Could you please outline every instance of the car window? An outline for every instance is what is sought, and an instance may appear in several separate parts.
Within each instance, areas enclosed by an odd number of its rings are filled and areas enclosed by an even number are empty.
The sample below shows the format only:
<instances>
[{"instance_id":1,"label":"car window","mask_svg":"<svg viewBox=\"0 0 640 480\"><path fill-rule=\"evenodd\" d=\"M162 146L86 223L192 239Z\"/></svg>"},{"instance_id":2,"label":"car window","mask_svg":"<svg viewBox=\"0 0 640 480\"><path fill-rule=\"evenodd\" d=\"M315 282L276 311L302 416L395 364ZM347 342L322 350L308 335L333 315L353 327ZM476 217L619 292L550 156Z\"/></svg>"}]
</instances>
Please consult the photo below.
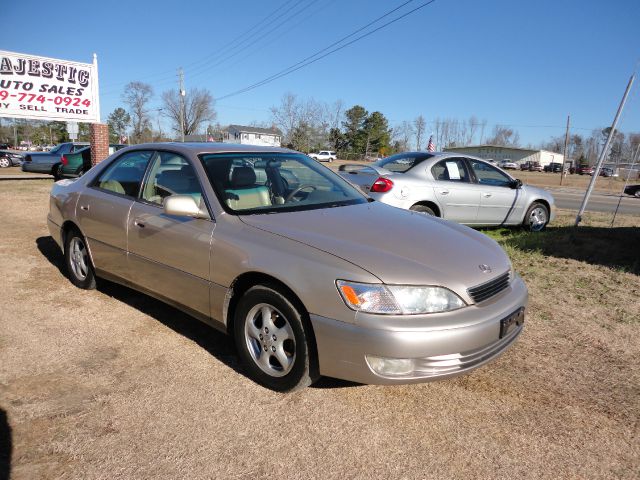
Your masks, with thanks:
<instances>
[{"instance_id":1,"label":"car window","mask_svg":"<svg viewBox=\"0 0 640 480\"><path fill-rule=\"evenodd\" d=\"M154 152L148 151L135 151L126 153L114 161L98 178L94 183L95 186L101 189L133 197L137 197L147 165Z\"/></svg>"},{"instance_id":2,"label":"car window","mask_svg":"<svg viewBox=\"0 0 640 480\"><path fill-rule=\"evenodd\" d=\"M460 158L449 158L439 162L432 167L431 171L435 180L442 181L449 181L466 183L470 182L470 176L468 172L466 162Z\"/></svg>"},{"instance_id":3,"label":"car window","mask_svg":"<svg viewBox=\"0 0 640 480\"><path fill-rule=\"evenodd\" d=\"M486 163L474 160L471 160L471 165L479 184L495 186L510 186L512 179L501 171Z\"/></svg>"},{"instance_id":4,"label":"car window","mask_svg":"<svg viewBox=\"0 0 640 480\"><path fill-rule=\"evenodd\" d=\"M180 155L170 152L160 152L152 161L147 181L146 181L141 194L142 199L155 204L162 205L165 198L174 195L191 195L199 205L203 205L202 194L202 190L197 178L195 171L185 158Z\"/></svg>"},{"instance_id":5,"label":"car window","mask_svg":"<svg viewBox=\"0 0 640 480\"><path fill-rule=\"evenodd\" d=\"M400 173L404 173L425 160L432 157L434 155L421 153L408 153L391 156L373 163L375 165L381 167L393 172Z\"/></svg>"},{"instance_id":6,"label":"car window","mask_svg":"<svg viewBox=\"0 0 640 480\"><path fill-rule=\"evenodd\" d=\"M227 211L240 214L277 213L283 211L294 211L344 206L367 202L366 197L338 175L320 166L313 160L301 154L293 153L227 153L223 154L205 154L200 157L209 179L220 202Z\"/></svg>"}]
</instances>

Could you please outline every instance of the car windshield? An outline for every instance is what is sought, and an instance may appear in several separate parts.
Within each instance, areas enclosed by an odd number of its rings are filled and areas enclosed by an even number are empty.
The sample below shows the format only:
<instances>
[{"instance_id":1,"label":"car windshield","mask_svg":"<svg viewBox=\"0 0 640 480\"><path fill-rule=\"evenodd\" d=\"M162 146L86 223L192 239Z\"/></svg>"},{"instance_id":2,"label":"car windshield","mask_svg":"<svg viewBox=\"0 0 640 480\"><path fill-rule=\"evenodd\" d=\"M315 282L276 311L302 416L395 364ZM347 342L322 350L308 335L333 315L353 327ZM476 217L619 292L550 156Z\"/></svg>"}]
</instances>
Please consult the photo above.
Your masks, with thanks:
<instances>
[{"instance_id":1,"label":"car windshield","mask_svg":"<svg viewBox=\"0 0 640 480\"><path fill-rule=\"evenodd\" d=\"M420 163L434 156L434 155L426 153L401 153L403 154L394 155L375 162L374 165L396 173L404 173L406 172Z\"/></svg>"},{"instance_id":2,"label":"car windshield","mask_svg":"<svg viewBox=\"0 0 640 480\"><path fill-rule=\"evenodd\" d=\"M226 153L224 154L204 154L200 157L212 185L220 202L227 211L238 214L256 214L318 209L366 203L367 199L363 194L339 176L304 155L295 153Z\"/></svg>"}]
</instances>

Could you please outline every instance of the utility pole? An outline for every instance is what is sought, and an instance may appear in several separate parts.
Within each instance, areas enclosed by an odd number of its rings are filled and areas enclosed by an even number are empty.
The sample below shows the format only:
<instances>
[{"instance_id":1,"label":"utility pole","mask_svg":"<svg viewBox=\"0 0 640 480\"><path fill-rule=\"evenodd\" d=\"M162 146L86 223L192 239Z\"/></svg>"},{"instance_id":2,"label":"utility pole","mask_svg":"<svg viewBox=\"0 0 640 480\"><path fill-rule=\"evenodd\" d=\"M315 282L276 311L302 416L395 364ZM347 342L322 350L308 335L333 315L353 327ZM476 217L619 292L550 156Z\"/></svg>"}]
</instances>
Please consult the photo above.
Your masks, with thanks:
<instances>
[{"instance_id":1,"label":"utility pole","mask_svg":"<svg viewBox=\"0 0 640 480\"><path fill-rule=\"evenodd\" d=\"M181 140L184 144L184 139L185 135L184 133L185 127L184 123L185 123L184 113L185 107L185 97L186 93L184 87L184 73L181 67L179 70L180 88L179 92L180 96L180 116L181 136Z\"/></svg>"},{"instance_id":2,"label":"utility pole","mask_svg":"<svg viewBox=\"0 0 640 480\"><path fill-rule=\"evenodd\" d=\"M575 226L577 227L581 221L586 206L600 172L601 166L608 152L611 141L615 134L618 121L623 109L635 78L635 72L630 78L624 94L613 121L609 134L600 154L599 158L592 177L578 213L575 222Z\"/></svg>"},{"instance_id":3,"label":"utility pole","mask_svg":"<svg viewBox=\"0 0 640 480\"><path fill-rule=\"evenodd\" d=\"M564 152L564 158L563 160L560 181L560 186L561 184L562 186L565 175L565 166L568 160L568 151L569 139L570 119L570 115L568 115L567 120L566 133L565 137Z\"/></svg>"}]
</instances>

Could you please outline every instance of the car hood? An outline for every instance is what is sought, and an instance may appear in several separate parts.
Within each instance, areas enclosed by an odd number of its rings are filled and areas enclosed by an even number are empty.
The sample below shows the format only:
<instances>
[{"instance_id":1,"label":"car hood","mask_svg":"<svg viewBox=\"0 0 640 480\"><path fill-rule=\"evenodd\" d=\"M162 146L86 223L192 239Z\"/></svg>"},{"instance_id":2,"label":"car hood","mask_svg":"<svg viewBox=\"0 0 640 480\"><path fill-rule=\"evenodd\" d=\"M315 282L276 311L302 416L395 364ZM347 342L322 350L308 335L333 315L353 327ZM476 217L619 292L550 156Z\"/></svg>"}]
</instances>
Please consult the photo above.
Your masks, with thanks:
<instances>
[{"instance_id":1,"label":"car hood","mask_svg":"<svg viewBox=\"0 0 640 480\"><path fill-rule=\"evenodd\" d=\"M487 236L467 227L426 215L399 209L377 202L367 204L296 212L284 212L276 214L241 216L242 221L256 228L297 241L341 258L362 268L388 284L443 285L463 295L467 288L483 283L508 271L511 266L508 257L499 245ZM486 273L481 270L480 265L488 265L492 272Z\"/></svg>"}]
</instances>

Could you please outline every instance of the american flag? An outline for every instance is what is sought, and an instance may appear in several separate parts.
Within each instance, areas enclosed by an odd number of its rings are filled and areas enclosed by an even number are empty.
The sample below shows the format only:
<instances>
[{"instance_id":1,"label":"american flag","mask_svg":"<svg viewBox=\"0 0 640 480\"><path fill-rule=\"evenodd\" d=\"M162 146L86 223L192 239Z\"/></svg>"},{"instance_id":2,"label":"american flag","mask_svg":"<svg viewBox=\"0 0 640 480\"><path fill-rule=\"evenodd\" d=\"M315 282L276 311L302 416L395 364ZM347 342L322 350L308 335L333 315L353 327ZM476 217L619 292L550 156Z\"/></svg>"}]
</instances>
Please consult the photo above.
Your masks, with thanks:
<instances>
[{"instance_id":1,"label":"american flag","mask_svg":"<svg viewBox=\"0 0 640 480\"><path fill-rule=\"evenodd\" d=\"M427 147L427 151L432 152L436 151L435 150L435 146L432 139L432 134L429 139Z\"/></svg>"}]
</instances>

